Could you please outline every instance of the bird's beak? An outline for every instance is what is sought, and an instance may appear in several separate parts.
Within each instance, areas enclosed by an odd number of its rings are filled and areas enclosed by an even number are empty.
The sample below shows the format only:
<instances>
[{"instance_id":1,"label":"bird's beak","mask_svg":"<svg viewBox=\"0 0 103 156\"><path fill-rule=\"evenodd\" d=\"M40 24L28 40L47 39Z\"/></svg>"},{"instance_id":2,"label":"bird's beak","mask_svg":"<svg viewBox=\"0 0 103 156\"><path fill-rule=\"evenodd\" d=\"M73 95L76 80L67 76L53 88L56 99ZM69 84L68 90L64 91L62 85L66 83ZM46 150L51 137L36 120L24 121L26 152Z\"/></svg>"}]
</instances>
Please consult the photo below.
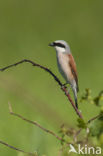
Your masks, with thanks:
<instances>
[{"instance_id":1,"label":"bird's beak","mask_svg":"<svg viewBox=\"0 0 103 156\"><path fill-rule=\"evenodd\" d=\"M54 45L54 43L49 43L51 44L47 45L53 47Z\"/></svg>"}]
</instances>

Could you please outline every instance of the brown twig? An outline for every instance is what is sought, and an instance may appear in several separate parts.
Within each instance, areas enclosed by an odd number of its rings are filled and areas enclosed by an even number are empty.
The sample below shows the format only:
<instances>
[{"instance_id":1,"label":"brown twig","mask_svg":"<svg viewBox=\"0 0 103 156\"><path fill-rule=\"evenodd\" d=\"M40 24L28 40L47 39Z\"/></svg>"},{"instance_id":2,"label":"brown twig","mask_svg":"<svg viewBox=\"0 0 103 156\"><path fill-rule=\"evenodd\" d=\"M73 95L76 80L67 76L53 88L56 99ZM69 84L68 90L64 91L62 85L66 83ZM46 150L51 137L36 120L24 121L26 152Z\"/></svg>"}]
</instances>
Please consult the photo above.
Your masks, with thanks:
<instances>
[{"instance_id":1,"label":"brown twig","mask_svg":"<svg viewBox=\"0 0 103 156\"><path fill-rule=\"evenodd\" d=\"M88 120L87 124L88 124L97 119L103 116L103 114L100 114L94 117L89 120Z\"/></svg>"},{"instance_id":2,"label":"brown twig","mask_svg":"<svg viewBox=\"0 0 103 156\"><path fill-rule=\"evenodd\" d=\"M0 144L2 144L10 148L19 152L20 152L33 156L35 156L35 154L30 152L25 152L25 151L20 149L8 144L9 143L5 143L5 142L0 140Z\"/></svg>"},{"instance_id":3,"label":"brown twig","mask_svg":"<svg viewBox=\"0 0 103 156\"><path fill-rule=\"evenodd\" d=\"M81 127L74 135L73 138L74 138L74 142L77 142L77 138L80 133L81 133L82 129Z\"/></svg>"},{"instance_id":4,"label":"brown twig","mask_svg":"<svg viewBox=\"0 0 103 156\"><path fill-rule=\"evenodd\" d=\"M13 112L12 109L10 102L9 104L8 102L10 114L22 119L23 120L34 125L38 127L44 131L52 135L53 136L54 136L59 140L68 144L69 144L71 143L67 142L63 139L57 135L52 131L45 128L35 121L32 121L25 118L19 114Z\"/></svg>"},{"instance_id":5,"label":"brown twig","mask_svg":"<svg viewBox=\"0 0 103 156\"><path fill-rule=\"evenodd\" d=\"M30 60L25 59L23 60L22 60L18 62L5 67L0 69L0 71L5 71L5 70L14 66L16 66L25 62L31 63L33 66L36 66L44 70L50 74L55 80L61 88L62 90L62 92L63 90L65 94L68 98L68 99L73 107L75 111L80 118L83 118L81 112L79 112L79 111L76 107L73 101L72 100L71 96L70 95L59 79L51 70L46 67L45 67Z\"/></svg>"}]
</instances>

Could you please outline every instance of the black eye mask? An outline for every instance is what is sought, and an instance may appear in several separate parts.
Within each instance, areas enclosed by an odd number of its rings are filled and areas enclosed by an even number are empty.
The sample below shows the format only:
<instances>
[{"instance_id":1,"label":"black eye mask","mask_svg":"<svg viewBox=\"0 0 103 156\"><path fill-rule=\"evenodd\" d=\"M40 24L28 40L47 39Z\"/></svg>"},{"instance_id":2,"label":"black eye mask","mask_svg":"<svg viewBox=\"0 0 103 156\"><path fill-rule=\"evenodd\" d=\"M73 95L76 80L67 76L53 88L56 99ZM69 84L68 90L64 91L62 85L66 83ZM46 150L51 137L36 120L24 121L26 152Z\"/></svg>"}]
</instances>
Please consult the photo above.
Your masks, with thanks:
<instances>
[{"instance_id":1,"label":"black eye mask","mask_svg":"<svg viewBox=\"0 0 103 156\"><path fill-rule=\"evenodd\" d=\"M56 46L63 48L65 48L65 45L61 43L59 43L53 42L53 45Z\"/></svg>"}]
</instances>

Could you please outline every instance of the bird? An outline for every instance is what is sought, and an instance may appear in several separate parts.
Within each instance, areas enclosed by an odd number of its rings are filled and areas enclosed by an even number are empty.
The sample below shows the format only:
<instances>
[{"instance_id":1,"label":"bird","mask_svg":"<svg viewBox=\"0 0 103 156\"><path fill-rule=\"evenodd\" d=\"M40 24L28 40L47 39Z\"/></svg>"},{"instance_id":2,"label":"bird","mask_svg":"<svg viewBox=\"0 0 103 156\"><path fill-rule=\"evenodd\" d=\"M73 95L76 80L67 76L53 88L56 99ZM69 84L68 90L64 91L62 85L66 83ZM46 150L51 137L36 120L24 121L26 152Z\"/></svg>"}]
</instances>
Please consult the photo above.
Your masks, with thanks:
<instances>
[{"instance_id":1,"label":"bird","mask_svg":"<svg viewBox=\"0 0 103 156\"><path fill-rule=\"evenodd\" d=\"M74 58L72 54L69 46L67 42L63 40L57 40L49 44L49 46L54 47L56 51L57 63L59 71L65 80L67 82L62 86L66 86L68 83L71 87L74 95L75 105L78 110L77 92L78 94L79 88L78 83L78 79L76 65Z\"/></svg>"}]
</instances>

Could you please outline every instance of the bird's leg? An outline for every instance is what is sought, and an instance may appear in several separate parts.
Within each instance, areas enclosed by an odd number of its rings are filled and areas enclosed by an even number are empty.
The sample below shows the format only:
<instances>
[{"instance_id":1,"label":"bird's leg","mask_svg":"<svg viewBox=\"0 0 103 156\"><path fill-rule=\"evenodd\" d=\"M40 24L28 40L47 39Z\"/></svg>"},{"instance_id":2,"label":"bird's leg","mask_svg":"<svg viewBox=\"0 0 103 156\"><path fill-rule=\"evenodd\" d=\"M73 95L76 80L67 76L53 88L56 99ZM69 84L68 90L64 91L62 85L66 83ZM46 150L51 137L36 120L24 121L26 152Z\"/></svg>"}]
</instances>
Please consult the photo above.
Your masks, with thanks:
<instances>
[{"instance_id":1,"label":"bird's leg","mask_svg":"<svg viewBox=\"0 0 103 156\"><path fill-rule=\"evenodd\" d=\"M61 88L64 89L62 88L66 88L67 90L67 86L66 85L70 83L66 82L67 83L63 84ZM69 85L67 93L69 93L70 89L70 87ZM65 94L66 96L66 93Z\"/></svg>"},{"instance_id":2,"label":"bird's leg","mask_svg":"<svg viewBox=\"0 0 103 156\"><path fill-rule=\"evenodd\" d=\"M68 88L68 94L70 91L70 85Z\"/></svg>"},{"instance_id":3,"label":"bird's leg","mask_svg":"<svg viewBox=\"0 0 103 156\"><path fill-rule=\"evenodd\" d=\"M67 82L60 87L63 88L61 89L66 88L68 87L65 85L69 84Z\"/></svg>"},{"instance_id":4,"label":"bird's leg","mask_svg":"<svg viewBox=\"0 0 103 156\"><path fill-rule=\"evenodd\" d=\"M66 85L69 84L67 82L63 84L62 87L68 88L67 87Z\"/></svg>"}]
</instances>

